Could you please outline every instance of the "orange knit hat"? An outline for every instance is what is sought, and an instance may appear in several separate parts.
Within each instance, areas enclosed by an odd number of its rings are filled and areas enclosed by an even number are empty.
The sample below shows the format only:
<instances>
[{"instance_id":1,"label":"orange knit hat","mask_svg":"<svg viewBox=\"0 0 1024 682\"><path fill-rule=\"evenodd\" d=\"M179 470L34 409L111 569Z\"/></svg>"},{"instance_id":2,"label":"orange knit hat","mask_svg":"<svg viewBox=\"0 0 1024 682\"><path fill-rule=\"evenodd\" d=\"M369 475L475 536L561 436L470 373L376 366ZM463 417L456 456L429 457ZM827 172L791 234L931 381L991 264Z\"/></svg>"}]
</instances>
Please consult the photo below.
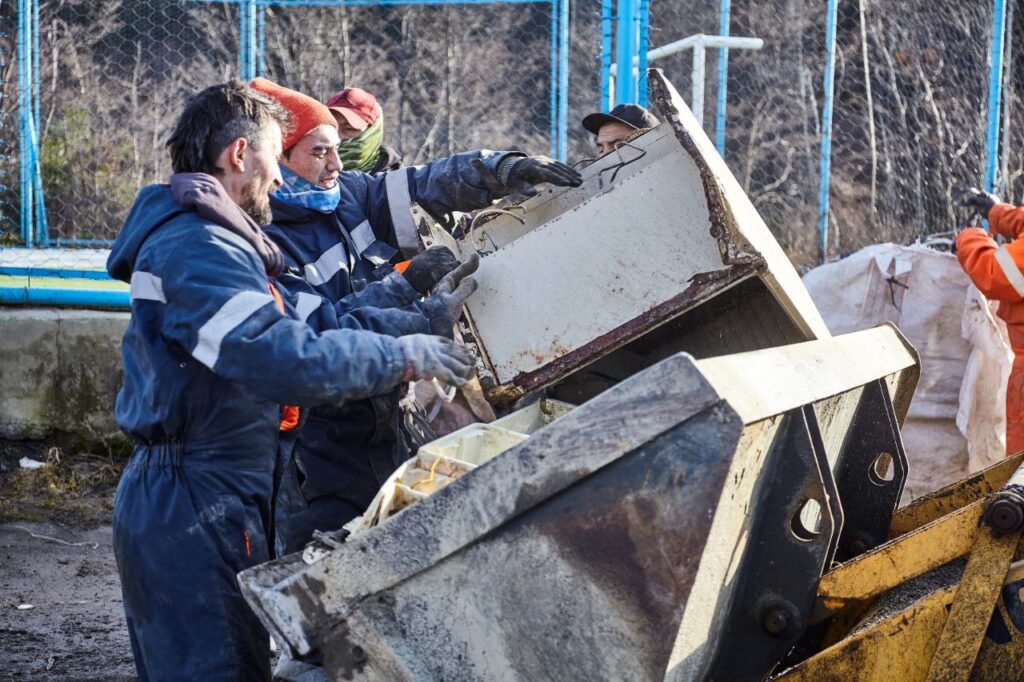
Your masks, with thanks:
<instances>
[{"instance_id":1,"label":"orange knit hat","mask_svg":"<svg viewBox=\"0 0 1024 682\"><path fill-rule=\"evenodd\" d=\"M315 99L299 92L279 85L265 78L257 77L250 82L250 87L273 98L283 106L291 115L294 128L292 132L288 133L283 140L283 149L288 150L312 130L322 125L327 125L337 130L337 123L327 106Z\"/></svg>"}]
</instances>

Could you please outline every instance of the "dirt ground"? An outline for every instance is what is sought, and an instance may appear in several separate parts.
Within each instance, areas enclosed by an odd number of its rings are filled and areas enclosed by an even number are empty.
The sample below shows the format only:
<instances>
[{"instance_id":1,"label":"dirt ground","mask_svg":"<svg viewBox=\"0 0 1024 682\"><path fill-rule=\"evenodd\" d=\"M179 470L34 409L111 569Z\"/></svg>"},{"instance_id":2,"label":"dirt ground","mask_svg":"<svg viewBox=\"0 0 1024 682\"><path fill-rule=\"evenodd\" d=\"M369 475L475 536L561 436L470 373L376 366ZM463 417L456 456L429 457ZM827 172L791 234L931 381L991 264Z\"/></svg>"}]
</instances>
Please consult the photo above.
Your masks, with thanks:
<instances>
[{"instance_id":1,"label":"dirt ground","mask_svg":"<svg viewBox=\"0 0 1024 682\"><path fill-rule=\"evenodd\" d=\"M17 522L0 525L0 679L109 680L134 679L134 668L121 603L120 588L113 554L111 529L109 525L89 530L70 530L51 523ZM73 544L64 544L32 535L49 537Z\"/></svg>"},{"instance_id":2,"label":"dirt ground","mask_svg":"<svg viewBox=\"0 0 1024 682\"><path fill-rule=\"evenodd\" d=\"M111 455L73 454L42 444L0 442L0 679L95 680L134 679L134 668L123 614L110 525L114 491L123 461ZM35 471L18 466L24 456L47 464Z\"/></svg>"}]
</instances>

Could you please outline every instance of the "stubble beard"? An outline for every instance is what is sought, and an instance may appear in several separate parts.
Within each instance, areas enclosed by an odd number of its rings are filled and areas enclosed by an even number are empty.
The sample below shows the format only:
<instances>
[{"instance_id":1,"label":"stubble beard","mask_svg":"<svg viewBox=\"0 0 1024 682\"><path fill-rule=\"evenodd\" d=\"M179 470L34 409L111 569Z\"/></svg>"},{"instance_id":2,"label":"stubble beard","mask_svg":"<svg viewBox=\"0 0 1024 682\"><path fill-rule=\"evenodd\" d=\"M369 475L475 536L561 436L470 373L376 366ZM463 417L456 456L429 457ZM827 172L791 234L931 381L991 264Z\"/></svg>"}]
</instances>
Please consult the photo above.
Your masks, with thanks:
<instances>
[{"instance_id":1,"label":"stubble beard","mask_svg":"<svg viewBox=\"0 0 1024 682\"><path fill-rule=\"evenodd\" d=\"M253 219L256 224L262 227L268 225L272 222L272 212L270 207L269 196L266 192L261 192L260 188L263 183L261 178L255 177L252 181L243 188L241 208Z\"/></svg>"}]
</instances>

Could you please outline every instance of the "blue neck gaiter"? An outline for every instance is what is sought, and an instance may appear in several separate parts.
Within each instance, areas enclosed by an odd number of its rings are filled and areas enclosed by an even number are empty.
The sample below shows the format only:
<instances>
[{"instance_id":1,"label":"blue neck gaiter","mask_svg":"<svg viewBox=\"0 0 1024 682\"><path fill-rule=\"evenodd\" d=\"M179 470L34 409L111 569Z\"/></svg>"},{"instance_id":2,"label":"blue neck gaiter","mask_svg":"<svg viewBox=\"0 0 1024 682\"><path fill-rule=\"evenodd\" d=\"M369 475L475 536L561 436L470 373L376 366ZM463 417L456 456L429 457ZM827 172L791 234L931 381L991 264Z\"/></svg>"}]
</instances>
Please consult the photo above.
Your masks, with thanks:
<instances>
[{"instance_id":1,"label":"blue neck gaiter","mask_svg":"<svg viewBox=\"0 0 1024 682\"><path fill-rule=\"evenodd\" d=\"M333 213L340 200L340 184L336 181L333 187L329 189L323 189L305 180L283 165L279 167L282 173L283 185L271 196L287 205L306 208L323 213Z\"/></svg>"}]
</instances>

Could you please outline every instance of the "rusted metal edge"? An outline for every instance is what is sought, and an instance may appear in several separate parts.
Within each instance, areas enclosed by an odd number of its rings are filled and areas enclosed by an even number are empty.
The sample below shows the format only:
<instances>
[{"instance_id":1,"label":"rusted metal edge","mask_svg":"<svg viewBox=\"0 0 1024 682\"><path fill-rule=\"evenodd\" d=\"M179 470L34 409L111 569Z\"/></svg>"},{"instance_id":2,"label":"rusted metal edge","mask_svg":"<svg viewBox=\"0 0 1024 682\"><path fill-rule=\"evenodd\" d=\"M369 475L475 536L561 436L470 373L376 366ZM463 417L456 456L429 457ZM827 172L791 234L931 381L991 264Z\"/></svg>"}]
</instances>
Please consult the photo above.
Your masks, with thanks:
<instances>
[{"instance_id":1,"label":"rusted metal edge","mask_svg":"<svg viewBox=\"0 0 1024 682\"><path fill-rule=\"evenodd\" d=\"M709 211L711 227L710 234L716 241L724 265L751 263L760 259L760 255L742 234L722 194L719 183L690 134L686 131L674 102L671 87L658 70L650 70L657 75L649 78L651 99L656 109L669 124L674 132L676 138L694 162L700 174Z\"/></svg>"},{"instance_id":2,"label":"rusted metal edge","mask_svg":"<svg viewBox=\"0 0 1024 682\"><path fill-rule=\"evenodd\" d=\"M531 372L519 374L510 382L489 390L487 394L488 400L494 404L506 404L563 377L587 363L595 361L621 347L631 340L669 322L698 303L709 300L750 277L758 275L764 269L764 262L758 258L752 261L731 266L722 270L694 275L686 290L608 332ZM712 285L716 287L708 296L708 288Z\"/></svg>"}]
</instances>

